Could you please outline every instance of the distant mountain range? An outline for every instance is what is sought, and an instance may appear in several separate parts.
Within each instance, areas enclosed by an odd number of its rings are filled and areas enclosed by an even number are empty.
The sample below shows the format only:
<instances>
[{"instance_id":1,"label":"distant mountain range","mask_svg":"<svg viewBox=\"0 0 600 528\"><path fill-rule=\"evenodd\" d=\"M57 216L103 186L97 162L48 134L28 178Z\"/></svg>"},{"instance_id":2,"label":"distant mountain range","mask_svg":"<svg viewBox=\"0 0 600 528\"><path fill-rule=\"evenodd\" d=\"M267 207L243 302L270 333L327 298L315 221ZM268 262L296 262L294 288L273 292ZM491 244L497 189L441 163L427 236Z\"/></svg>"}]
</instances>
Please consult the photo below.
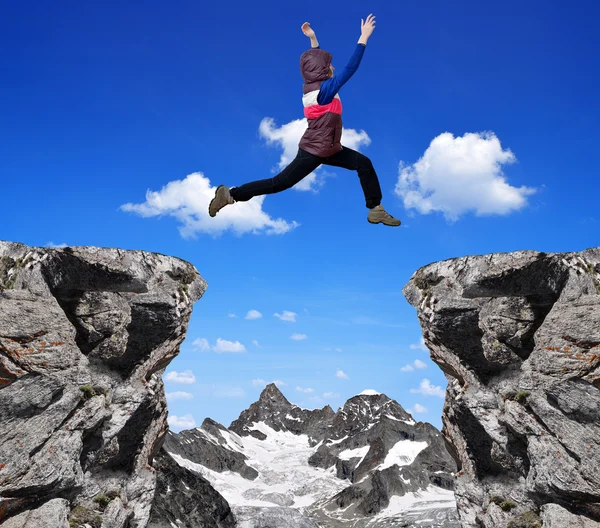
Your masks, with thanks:
<instances>
[{"instance_id":1,"label":"distant mountain range","mask_svg":"<svg viewBox=\"0 0 600 528\"><path fill-rule=\"evenodd\" d=\"M164 443L164 451L182 467L204 477L229 505L239 528L267 527L272 528L322 528L447 527L459 527L453 488L456 465L440 432L430 424L416 421L398 403L385 395L369 390L351 398L336 412L329 406L315 410L303 409L289 402L275 384L269 384L262 392L259 398L227 428L207 417L201 427L176 433L169 432ZM174 518L186 518L184 512Z\"/></svg>"}]
</instances>

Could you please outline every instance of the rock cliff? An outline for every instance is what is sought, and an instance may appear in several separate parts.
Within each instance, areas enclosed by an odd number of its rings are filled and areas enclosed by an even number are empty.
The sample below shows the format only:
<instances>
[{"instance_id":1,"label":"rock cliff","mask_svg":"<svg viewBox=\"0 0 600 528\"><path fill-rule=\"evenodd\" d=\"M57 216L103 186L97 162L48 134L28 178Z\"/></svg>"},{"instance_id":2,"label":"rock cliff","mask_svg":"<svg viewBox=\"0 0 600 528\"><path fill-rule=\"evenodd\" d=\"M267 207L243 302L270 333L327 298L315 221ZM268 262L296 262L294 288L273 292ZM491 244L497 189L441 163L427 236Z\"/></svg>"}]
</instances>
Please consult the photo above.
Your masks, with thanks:
<instances>
[{"instance_id":1,"label":"rock cliff","mask_svg":"<svg viewBox=\"0 0 600 528\"><path fill-rule=\"evenodd\" d=\"M167 364L179 353L194 303L203 295L207 285L190 263L158 254L91 247L53 249L29 247L18 243L0 242L0 523L8 528L70 527L134 528L147 526L157 481L153 461L167 432L167 409L161 375ZM169 461L163 457L162 465L166 467Z\"/></svg>"},{"instance_id":2,"label":"rock cliff","mask_svg":"<svg viewBox=\"0 0 600 528\"><path fill-rule=\"evenodd\" d=\"M425 342L433 358L449 381L443 413L443 433L452 445L459 467L455 490L462 527L507 528L531 527L590 528L600 526L600 247L578 253L550 254L528 251L461 258L435 263L419 269L404 288L405 297L417 310Z\"/></svg>"}]
</instances>

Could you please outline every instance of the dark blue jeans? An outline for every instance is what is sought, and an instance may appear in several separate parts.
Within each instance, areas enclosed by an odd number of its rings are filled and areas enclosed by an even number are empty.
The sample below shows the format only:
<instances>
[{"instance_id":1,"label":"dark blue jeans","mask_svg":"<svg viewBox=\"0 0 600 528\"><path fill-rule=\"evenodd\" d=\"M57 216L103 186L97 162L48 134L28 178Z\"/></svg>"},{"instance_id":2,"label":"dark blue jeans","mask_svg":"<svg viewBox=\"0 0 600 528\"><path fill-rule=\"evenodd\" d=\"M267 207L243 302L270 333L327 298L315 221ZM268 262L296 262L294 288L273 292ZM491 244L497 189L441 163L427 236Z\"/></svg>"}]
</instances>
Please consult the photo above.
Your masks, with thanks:
<instances>
[{"instance_id":1,"label":"dark blue jeans","mask_svg":"<svg viewBox=\"0 0 600 528\"><path fill-rule=\"evenodd\" d=\"M240 186L231 188L230 193L235 201L247 201L254 196L277 193L292 187L322 164L339 167L351 170L357 171L363 191L367 207L372 208L380 204L382 197L379 181L371 160L366 156L348 147L344 147L341 151L329 157L324 158L313 155L304 150L299 148L296 158L278 174L272 178L253 181Z\"/></svg>"}]
</instances>

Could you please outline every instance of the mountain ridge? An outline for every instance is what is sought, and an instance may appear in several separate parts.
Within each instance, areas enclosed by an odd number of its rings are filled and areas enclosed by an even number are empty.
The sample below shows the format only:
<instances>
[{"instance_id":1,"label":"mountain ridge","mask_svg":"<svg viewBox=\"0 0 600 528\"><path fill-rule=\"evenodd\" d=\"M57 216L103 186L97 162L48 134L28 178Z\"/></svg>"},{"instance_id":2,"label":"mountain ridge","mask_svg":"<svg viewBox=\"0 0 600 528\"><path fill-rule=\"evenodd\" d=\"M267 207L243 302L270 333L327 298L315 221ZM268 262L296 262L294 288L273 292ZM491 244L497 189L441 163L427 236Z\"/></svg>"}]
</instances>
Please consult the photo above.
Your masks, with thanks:
<instances>
[{"instance_id":1,"label":"mountain ridge","mask_svg":"<svg viewBox=\"0 0 600 528\"><path fill-rule=\"evenodd\" d=\"M177 434L169 432L165 440L165 449L179 464L203 475L228 501L235 515L250 526L260 518L287 520L288 526L309 526L312 521L324 527L342 527L353 521L358 526L387 526L392 519L421 520L423 527L456 527L456 507L451 489L456 466L439 431L431 424L415 421L398 402L375 390L367 390L348 399L336 413L328 405L320 409L309 410L290 403L276 384L268 384L254 403L240 413L228 428L207 418L200 427ZM410 510L410 500L401 508L392 509L398 497L411 498L415 504L419 502L418 495L429 493L435 508ZM433 521L427 521L426 513L433 516ZM289 478L293 468L294 478Z\"/></svg>"}]
</instances>

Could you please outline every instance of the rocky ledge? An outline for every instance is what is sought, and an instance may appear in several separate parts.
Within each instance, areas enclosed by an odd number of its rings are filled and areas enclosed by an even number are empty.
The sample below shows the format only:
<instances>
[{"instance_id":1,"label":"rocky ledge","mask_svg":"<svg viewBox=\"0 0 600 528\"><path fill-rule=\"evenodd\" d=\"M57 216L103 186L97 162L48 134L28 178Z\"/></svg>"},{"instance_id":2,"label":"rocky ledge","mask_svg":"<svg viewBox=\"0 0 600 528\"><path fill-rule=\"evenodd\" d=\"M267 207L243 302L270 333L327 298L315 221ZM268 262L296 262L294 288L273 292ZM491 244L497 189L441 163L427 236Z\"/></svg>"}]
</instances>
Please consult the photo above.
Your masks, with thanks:
<instances>
[{"instance_id":1,"label":"rocky ledge","mask_svg":"<svg viewBox=\"0 0 600 528\"><path fill-rule=\"evenodd\" d=\"M147 526L156 487L156 471L151 465L167 431L167 409L161 375L165 367L177 354L185 335L194 302L202 296L207 285L192 265L176 258L146 252L88 247L53 249L29 247L18 243L0 242L0 523L7 528L70 527L134 528Z\"/></svg>"},{"instance_id":2,"label":"rocky ledge","mask_svg":"<svg viewBox=\"0 0 600 528\"><path fill-rule=\"evenodd\" d=\"M590 528L600 526L600 247L577 253L551 254L529 251L460 258L431 264L418 270L403 290L407 299L417 310L425 342L433 358L449 381L443 413L443 433L453 448L459 467L455 490L462 527L468 528L535 528Z\"/></svg>"}]
</instances>

